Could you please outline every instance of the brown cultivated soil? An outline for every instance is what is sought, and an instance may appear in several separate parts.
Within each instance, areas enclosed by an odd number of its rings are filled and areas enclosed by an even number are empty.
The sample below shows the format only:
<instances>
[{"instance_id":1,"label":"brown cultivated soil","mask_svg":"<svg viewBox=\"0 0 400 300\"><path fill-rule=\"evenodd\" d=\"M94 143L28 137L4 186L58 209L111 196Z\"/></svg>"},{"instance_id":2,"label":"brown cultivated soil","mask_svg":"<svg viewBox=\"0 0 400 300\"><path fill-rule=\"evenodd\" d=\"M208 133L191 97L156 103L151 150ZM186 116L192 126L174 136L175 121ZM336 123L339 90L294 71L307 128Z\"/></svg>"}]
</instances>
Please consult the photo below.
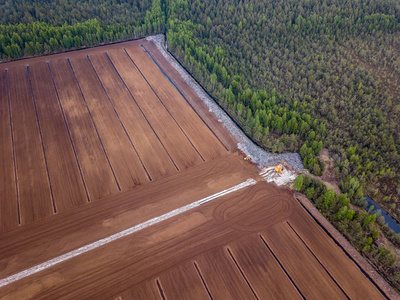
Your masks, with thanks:
<instances>
[{"instance_id":1,"label":"brown cultivated soil","mask_svg":"<svg viewBox=\"0 0 400 300\"><path fill-rule=\"evenodd\" d=\"M0 299L334 299L356 298L379 299L393 295L378 286L370 273L363 273L362 268L310 215L308 211L287 191L261 180L256 166L244 161L230 135L150 42L140 40L16 62L0 64L0 210ZM61 261L59 257L143 223L148 224L141 229L80 254ZM144 51L141 44L145 47L174 83L174 87ZM253 184L226 194L220 193L244 182L253 178ZM187 210L179 211L183 207L211 196L215 199ZM150 224L144 223L173 211L181 212L171 217ZM25 277L20 273L42 264L42 269Z\"/></svg>"},{"instance_id":2,"label":"brown cultivated soil","mask_svg":"<svg viewBox=\"0 0 400 300\"><path fill-rule=\"evenodd\" d=\"M70 142L69 133L64 120L57 96L47 64L39 63L29 66L29 75L31 80L34 98L36 105L38 118L41 128L43 143L46 155L48 170L56 207L58 212L66 211L75 206L79 206L86 203L88 200L73 148Z\"/></svg>"},{"instance_id":3,"label":"brown cultivated soil","mask_svg":"<svg viewBox=\"0 0 400 300\"><path fill-rule=\"evenodd\" d=\"M52 215L55 211L53 194L49 180L49 176L40 127L38 121L34 99L33 100L31 86L26 66L17 66L7 70L8 89L10 104L10 117L12 121L12 131L14 151L15 169L17 185L18 202L20 207L19 214L20 224L28 224L32 222ZM15 213L9 216L15 218Z\"/></svg>"},{"instance_id":4,"label":"brown cultivated soil","mask_svg":"<svg viewBox=\"0 0 400 300\"><path fill-rule=\"evenodd\" d=\"M13 154L12 132L11 127L7 89L7 80L5 72L1 72L0 75L0 183L0 227L2 231L6 231L17 226L18 226L18 207L16 189L16 180L15 175Z\"/></svg>"}]
</instances>

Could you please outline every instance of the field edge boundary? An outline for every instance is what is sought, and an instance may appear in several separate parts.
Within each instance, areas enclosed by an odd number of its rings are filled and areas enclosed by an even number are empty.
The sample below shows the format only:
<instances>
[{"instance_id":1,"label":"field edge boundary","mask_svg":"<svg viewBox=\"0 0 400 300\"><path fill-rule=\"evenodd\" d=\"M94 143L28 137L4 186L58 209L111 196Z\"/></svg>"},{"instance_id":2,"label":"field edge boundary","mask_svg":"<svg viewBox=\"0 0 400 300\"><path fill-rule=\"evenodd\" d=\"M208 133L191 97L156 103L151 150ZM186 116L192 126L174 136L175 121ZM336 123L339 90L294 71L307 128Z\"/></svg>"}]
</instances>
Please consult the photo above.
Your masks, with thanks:
<instances>
[{"instance_id":1,"label":"field edge boundary","mask_svg":"<svg viewBox=\"0 0 400 300\"><path fill-rule=\"evenodd\" d=\"M146 37L145 40L148 43L152 43L171 67L175 69L182 78L195 93L223 127L229 132L237 144L237 148L241 151L252 156L252 160L259 165L262 166L276 165L282 158L290 164L293 169L304 172L308 172L304 167L301 159L299 153L284 153L276 155L270 154L261 147L245 133L239 125L220 105L180 62L173 54L166 49L165 44L165 36L161 34L162 35L154 35Z\"/></svg>"},{"instance_id":2,"label":"field edge boundary","mask_svg":"<svg viewBox=\"0 0 400 300\"><path fill-rule=\"evenodd\" d=\"M399 297L399 295L390 285L371 265L350 243L346 238L342 236L340 232L321 214L308 199L304 199L304 197L300 197L299 198L297 194L293 196L304 210L311 216L314 220L328 235L357 266L387 299L395 299Z\"/></svg>"}]
</instances>

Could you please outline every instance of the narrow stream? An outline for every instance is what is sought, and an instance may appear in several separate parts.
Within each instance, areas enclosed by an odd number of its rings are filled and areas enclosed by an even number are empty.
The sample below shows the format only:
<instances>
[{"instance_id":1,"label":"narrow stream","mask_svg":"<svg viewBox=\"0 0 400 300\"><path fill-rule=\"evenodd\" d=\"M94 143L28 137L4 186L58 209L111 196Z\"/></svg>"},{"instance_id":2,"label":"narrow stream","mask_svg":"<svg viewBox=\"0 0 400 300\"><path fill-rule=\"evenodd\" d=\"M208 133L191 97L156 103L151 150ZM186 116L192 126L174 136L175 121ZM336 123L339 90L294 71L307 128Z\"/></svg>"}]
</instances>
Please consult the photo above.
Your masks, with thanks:
<instances>
[{"instance_id":1,"label":"narrow stream","mask_svg":"<svg viewBox=\"0 0 400 300\"><path fill-rule=\"evenodd\" d=\"M377 213L379 210L381 215L385 218L385 222L388 226L390 228L397 234L400 233L400 223L399 223L388 214L387 211L382 208L372 199L367 195L363 196L365 197L364 203L367 203L367 209L366 207L367 212L373 205L374 208L371 213Z\"/></svg>"}]
</instances>

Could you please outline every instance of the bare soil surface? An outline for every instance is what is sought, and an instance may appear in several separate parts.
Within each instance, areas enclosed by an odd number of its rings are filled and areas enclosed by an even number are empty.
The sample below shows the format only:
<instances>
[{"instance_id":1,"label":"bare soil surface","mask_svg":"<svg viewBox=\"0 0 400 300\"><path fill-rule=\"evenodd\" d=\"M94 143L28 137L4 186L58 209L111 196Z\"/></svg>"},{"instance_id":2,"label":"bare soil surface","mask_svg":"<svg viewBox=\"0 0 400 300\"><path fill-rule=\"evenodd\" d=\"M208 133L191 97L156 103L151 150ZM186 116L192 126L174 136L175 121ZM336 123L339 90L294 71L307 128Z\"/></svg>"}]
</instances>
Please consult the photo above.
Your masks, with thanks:
<instances>
[{"instance_id":1,"label":"bare soil surface","mask_svg":"<svg viewBox=\"0 0 400 300\"><path fill-rule=\"evenodd\" d=\"M99 136L111 165L119 186L122 191L128 190L135 186L148 182L149 179L129 138L122 123L116 114L102 86L87 57L77 57L70 60L72 69L89 110Z\"/></svg>"},{"instance_id":2,"label":"bare soil surface","mask_svg":"<svg viewBox=\"0 0 400 300\"><path fill-rule=\"evenodd\" d=\"M10 100L10 111L12 123L14 153L16 162L15 167L17 186L17 192L20 209L20 224L27 224L49 216L56 212L53 202L53 196L47 170L47 163L45 159L42 136L37 118L36 108L32 96L32 92L26 66L18 66L7 70L8 89ZM14 213L9 217L15 217ZM0 70L0 72L5 72L5 70Z\"/></svg>"},{"instance_id":3,"label":"bare soil surface","mask_svg":"<svg viewBox=\"0 0 400 300\"><path fill-rule=\"evenodd\" d=\"M51 72L58 95L61 107L63 110L66 122L70 133L72 144L75 150L76 155L88 194L90 201L95 201L119 191L115 177L113 173L97 131L81 93L79 86L68 62L65 58L59 60L51 61L49 64Z\"/></svg>"},{"instance_id":4,"label":"bare soil surface","mask_svg":"<svg viewBox=\"0 0 400 300\"><path fill-rule=\"evenodd\" d=\"M29 75L32 86L33 96L37 110L38 121L40 125L45 152L48 171L55 203L56 212L62 212L70 209L75 206L79 206L87 203L88 199L74 151L70 139L68 129L64 120L57 96L47 64L41 63L37 63L29 66Z\"/></svg>"},{"instance_id":5,"label":"bare soil surface","mask_svg":"<svg viewBox=\"0 0 400 300\"><path fill-rule=\"evenodd\" d=\"M17 227L19 222L19 209L17 200L16 179L14 165L13 140L11 127L11 123L9 109L10 111L7 89L7 80L5 72L0 72L0 182L2 183L0 186L0 194L2 195L0 198L0 228L4 231Z\"/></svg>"},{"instance_id":6,"label":"bare soil surface","mask_svg":"<svg viewBox=\"0 0 400 300\"><path fill-rule=\"evenodd\" d=\"M253 299L272 298L293 299L300 298L330 299L363 298L383 299L385 293L378 288L370 272L363 273L361 264L350 257L315 221L290 193L264 181L256 167L243 160L227 130L193 98L187 102L165 77L141 51L140 40L125 43L0 65L0 87L6 87L7 92L0 91L0 140L4 149L0 154L1 178L11 176L0 189L10 197L1 201L1 225L6 224L0 230L0 299L223 299L232 298ZM215 195L244 182L252 178L255 184L225 195L91 250L50 265L49 261L163 215L199 200ZM8 278L41 264L46 267L37 272L6 283ZM190 95L190 89L178 81L183 95ZM65 175L65 187L60 184ZM15 211L18 202L22 209Z\"/></svg>"},{"instance_id":7,"label":"bare soil surface","mask_svg":"<svg viewBox=\"0 0 400 300\"><path fill-rule=\"evenodd\" d=\"M1 136L3 149L1 153L2 195L1 205L2 211L0 232L5 232L22 224L28 224L91 202L158 180L182 170L223 156L229 153L210 129L198 116L139 45L138 41L3 64L0 67L1 85Z\"/></svg>"},{"instance_id":8,"label":"bare soil surface","mask_svg":"<svg viewBox=\"0 0 400 300\"><path fill-rule=\"evenodd\" d=\"M90 56L90 60L110 99L131 140L135 141L134 146L152 180L156 180L173 174L178 172L167 152L157 136L136 104L132 96L127 88L120 79L118 74L105 53L96 53Z\"/></svg>"},{"instance_id":9,"label":"bare soil surface","mask_svg":"<svg viewBox=\"0 0 400 300\"><path fill-rule=\"evenodd\" d=\"M113 49L107 52L114 67L118 70L119 74L135 99L136 103L147 119L165 147L179 171L204 161L181 129L171 116L165 107L160 102L160 101L130 58L123 49Z\"/></svg>"},{"instance_id":10,"label":"bare soil surface","mask_svg":"<svg viewBox=\"0 0 400 300\"><path fill-rule=\"evenodd\" d=\"M383 297L353 262L346 256L314 222L304 231L302 223L307 217L304 211L289 194L261 181L257 184L203 205L197 208L49 268L41 272L0 288L0 293L7 296L16 295L29 298L62 298L90 297L100 299L122 296L128 290L146 280L158 280L161 291L173 296L180 293L180 283L173 277L168 279L175 281L175 287L162 278L176 272L176 268L186 268L190 265L190 276L195 277L197 271L205 290L199 293L199 297L208 290L214 299L225 299L240 295L247 299L261 297L261 291L265 291L264 282L259 280L251 281L249 274L257 265L244 266L241 249L255 243L255 248L263 249L259 254L264 260L273 259L276 272L287 275L284 284L289 285L288 279L295 286L284 291L283 297L287 297L297 292L309 298L319 298L318 294L324 294L324 298L332 299L345 298L347 294L381 299ZM54 251L43 251L44 243L38 243L36 250L30 249L31 254L26 256L40 261ZM92 240L91 232L101 234L100 230L87 229L85 219L78 221L74 214L74 224L82 224L79 229L88 232L81 237ZM145 209L151 214L160 214L169 201L160 206L158 202L154 202L152 209ZM15 265L22 254L10 254L8 266ZM121 222L108 218L110 226L125 226ZM328 246L328 254L323 254L318 243ZM195 291L201 288L200 281L194 278ZM131 213L143 217L138 207ZM114 198L112 203L120 208L120 201ZM68 242L63 243L61 238L58 246L70 246ZM296 223L300 230L290 227L291 223ZM151 284L149 294L154 291ZM6 273L13 273L9 267ZM107 228L107 222L103 222L103 226ZM13 234L10 239L19 235ZM177 176L184 175L184 171ZM49 236L44 240L50 240Z\"/></svg>"}]
</instances>

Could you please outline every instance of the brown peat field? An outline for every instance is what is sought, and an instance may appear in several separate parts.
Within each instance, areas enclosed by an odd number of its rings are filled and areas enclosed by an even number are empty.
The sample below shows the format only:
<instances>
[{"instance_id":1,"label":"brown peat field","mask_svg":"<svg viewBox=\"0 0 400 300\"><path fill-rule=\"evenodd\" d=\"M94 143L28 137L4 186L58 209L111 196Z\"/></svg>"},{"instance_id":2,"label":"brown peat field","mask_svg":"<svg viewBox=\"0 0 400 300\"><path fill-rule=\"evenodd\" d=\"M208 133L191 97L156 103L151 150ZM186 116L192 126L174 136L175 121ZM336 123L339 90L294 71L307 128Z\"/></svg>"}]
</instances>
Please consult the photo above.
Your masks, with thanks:
<instances>
[{"instance_id":1,"label":"brown peat field","mask_svg":"<svg viewBox=\"0 0 400 300\"><path fill-rule=\"evenodd\" d=\"M388 297L348 254L288 191L263 181L256 167L243 160L232 137L207 109L200 99L151 42L143 40L129 42L49 56L0 64L0 299L303 299L383 299Z\"/></svg>"}]
</instances>

